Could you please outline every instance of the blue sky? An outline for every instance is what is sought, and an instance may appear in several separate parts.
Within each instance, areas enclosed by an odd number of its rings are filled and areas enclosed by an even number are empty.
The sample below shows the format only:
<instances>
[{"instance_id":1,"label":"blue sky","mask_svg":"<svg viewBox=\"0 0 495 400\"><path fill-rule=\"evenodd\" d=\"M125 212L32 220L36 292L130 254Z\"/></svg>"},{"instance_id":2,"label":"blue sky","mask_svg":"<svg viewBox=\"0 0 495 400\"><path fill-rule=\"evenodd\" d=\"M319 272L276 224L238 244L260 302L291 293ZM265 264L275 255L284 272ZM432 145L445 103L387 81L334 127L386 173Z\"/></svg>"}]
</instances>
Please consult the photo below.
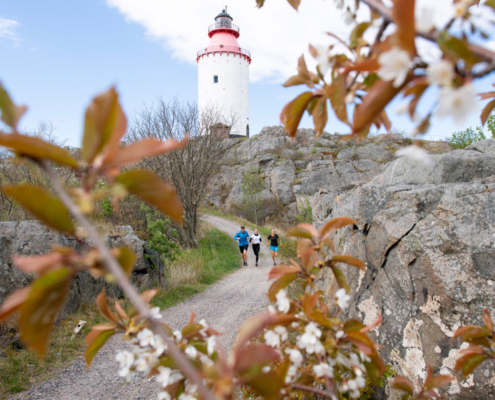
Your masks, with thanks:
<instances>
[{"instance_id":1,"label":"blue sky","mask_svg":"<svg viewBox=\"0 0 495 400\"><path fill-rule=\"evenodd\" d=\"M55 0L37 1L4 1L0 9L0 19L15 21L19 24L12 28L13 35L0 35L0 79L18 103L28 104L29 110L21 125L31 130L41 123L51 123L57 128L55 134L70 145L78 145L81 136L84 110L93 96L113 85L117 86L126 114L131 115L160 96L167 100L176 96L181 100L195 101L197 96L197 70L194 61L195 53L182 58L165 33L162 38L159 33L151 33L146 23L133 22L131 16L102 0L70 1ZM284 89L280 84L296 64L298 58L291 54L301 54L305 48L298 43L284 43L291 50L285 52L287 58L279 57L285 64L267 78L260 72L269 61L249 38L249 29L245 29L239 40L241 45L252 51L255 78L250 86L250 109L251 133L258 133L263 126L279 124L279 114L285 103L301 92L301 88ZM192 48L205 46L208 42L206 31L208 24L213 22L216 11L223 3L211 5L211 13L183 24L184 32L176 32L180 35L193 35ZM431 138L447 137L453 130L458 130L450 119L435 121ZM395 117L392 124L399 129L412 130L412 125L406 117ZM347 132L345 127L332 116L326 130L330 132ZM290 13L291 19L300 17L283 3L283 13ZM478 84L480 90L490 90L489 81ZM477 125L478 117L474 114L466 125ZM261 18L270 18L269 9L265 12L257 10ZM305 117L302 127L312 127L311 121ZM234 6L230 10L236 19ZM188 27L195 26L193 34ZM284 29L279 29L282 39ZM165 0L161 7L168 7ZM186 4L189 0L176 3Z\"/></svg>"}]
</instances>

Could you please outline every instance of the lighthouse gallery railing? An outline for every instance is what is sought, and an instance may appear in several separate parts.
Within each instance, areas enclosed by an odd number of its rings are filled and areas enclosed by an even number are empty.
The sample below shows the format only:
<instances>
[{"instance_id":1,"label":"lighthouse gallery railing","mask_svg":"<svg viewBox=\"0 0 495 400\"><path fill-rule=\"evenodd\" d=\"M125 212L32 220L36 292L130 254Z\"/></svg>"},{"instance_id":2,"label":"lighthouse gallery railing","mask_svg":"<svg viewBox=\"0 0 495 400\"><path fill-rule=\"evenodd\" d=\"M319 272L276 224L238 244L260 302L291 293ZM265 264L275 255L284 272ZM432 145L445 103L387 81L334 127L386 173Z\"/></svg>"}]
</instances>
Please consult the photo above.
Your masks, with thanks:
<instances>
[{"instance_id":1,"label":"lighthouse gallery railing","mask_svg":"<svg viewBox=\"0 0 495 400\"><path fill-rule=\"evenodd\" d=\"M210 25L208 29L208 32L210 32L217 29L230 29L240 33L240 28L236 25L229 22L217 22L217 23Z\"/></svg>"},{"instance_id":2,"label":"lighthouse gallery railing","mask_svg":"<svg viewBox=\"0 0 495 400\"><path fill-rule=\"evenodd\" d=\"M214 52L232 52L239 53L248 57L249 58L251 58L251 54L248 50L238 47L232 46L221 45L217 46L212 46L199 50L197 54L197 58L207 53Z\"/></svg>"}]
</instances>

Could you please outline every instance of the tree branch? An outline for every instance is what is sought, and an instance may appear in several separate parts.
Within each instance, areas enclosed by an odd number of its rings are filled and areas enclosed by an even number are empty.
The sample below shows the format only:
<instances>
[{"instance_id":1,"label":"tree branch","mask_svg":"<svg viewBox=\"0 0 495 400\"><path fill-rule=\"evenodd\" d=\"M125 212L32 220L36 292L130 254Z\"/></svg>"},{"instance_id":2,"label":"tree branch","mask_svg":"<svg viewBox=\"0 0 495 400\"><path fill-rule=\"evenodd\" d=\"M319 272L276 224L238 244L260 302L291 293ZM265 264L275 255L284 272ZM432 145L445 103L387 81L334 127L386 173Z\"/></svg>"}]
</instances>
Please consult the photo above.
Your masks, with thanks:
<instances>
[{"instance_id":1,"label":"tree branch","mask_svg":"<svg viewBox=\"0 0 495 400\"><path fill-rule=\"evenodd\" d=\"M308 386L295 383L292 383L291 386L294 389L309 392L321 396L325 398L328 398L332 400L338 400L338 397L332 393L324 390Z\"/></svg>"},{"instance_id":2,"label":"tree branch","mask_svg":"<svg viewBox=\"0 0 495 400\"><path fill-rule=\"evenodd\" d=\"M99 252L105 266L109 272L113 274L116 280L143 318L147 318L154 331L161 336L167 345L170 353L184 374L196 384L203 397L208 400L215 400L215 398L203 384L201 376L199 374L180 351L175 344L168 336L159 322L149 317L149 307L143 300L118 263L111 254L97 232L94 228L91 223L72 200L62 186L57 175L46 160L39 161L39 163L50 179L56 192L73 217L80 223Z\"/></svg>"},{"instance_id":3,"label":"tree branch","mask_svg":"<svg viewBox=\"0 0 495 400\"><path fill-rule=\"evenodd\" d=\"M390 22L394 22L392 16L391 9L385 5L379 0L359 0L369 6L372 10L378 13L386 20ZM483 61L491 63L495 60L495 52L481 46L476 45L471 43L466 44L471 51L471 52ZM436 43L440 32L435 31L430 33L424 33L416 32L416 35L425 39L432 42Z\"/></svg>"}]
</instances>

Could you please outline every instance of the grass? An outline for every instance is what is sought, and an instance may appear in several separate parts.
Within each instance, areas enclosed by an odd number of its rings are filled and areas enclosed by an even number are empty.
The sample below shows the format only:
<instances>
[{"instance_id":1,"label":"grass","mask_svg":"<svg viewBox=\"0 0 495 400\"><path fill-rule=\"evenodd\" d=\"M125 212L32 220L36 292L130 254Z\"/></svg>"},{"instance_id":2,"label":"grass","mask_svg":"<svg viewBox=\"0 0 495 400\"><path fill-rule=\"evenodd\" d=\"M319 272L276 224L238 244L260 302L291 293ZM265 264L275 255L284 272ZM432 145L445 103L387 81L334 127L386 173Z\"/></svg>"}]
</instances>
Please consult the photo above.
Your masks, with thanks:
<instances>
[{"instance_id":1,"label":"grass","mask_svg":"<svg viewBox=\"0 0 495 400\"><path fill-rule=\"evenodd\" d=\"M225 275L234 271L240 267L240 255L237 244L229 235L217 229L207 226L203 226L200 231L199 248L183 251L170 267L170 276L167 280L167 286L158 296L153 299L152 304L161 308L166 308L174 305L182 301L195 294L202 292L210 285L218 281Z\"/></svg>"},{"instance_id":2,"label":"grass","mask_svg":"<svg viewBox=\"0 0 495 400\"><path fill-rule=\"evenodd\" d=\"M45 360L41 360L33 351L25 349L20 351L12 349L0 349L0 399L5 399L13 394L27 390L30 386L47 380L55 376L58 371L72 362L85 351L84 339L92 326L105 321L96 310L94 305L80 307L79 311L69 316L55 327L47 352ZM158 306L163 309L174 305L193 295L201 292L227 274L234 271L240 267L240 255L237 245L230 236L209 226L203 225L200 229L199 248L182 251L178 259L170 266L170 276L166 281L166 287L152 302L153 306ZM74 329L80 319L88 322L79 333L74 340L70 339ZM129 302L124 300L123 307L130 306ZM2 351L7 356L2 358Z\"/></svg>"},{"instance_id":3,"label":"grass","mask_svg":"<svg viewBox=\"0 0 495 400\"><path fill-rule=\"evenodd\" d=\"M25 349L20 351L9 348L3 349L4 357L0 357L0 399L4 399L15 393L19 393L26 390L32 385L53 377L59 369L74 361L77 356L81 355L85 347L84 339L91 326L105 321L98 313L94 306L83 306L78 312L68 316L65 320L61 321L55 328L48 347L46 356L44 360L40 359L33 351ZM72 333L79 320L84 320L88 322L75 338L71 340Z\"/></svg>"}]
</instances>

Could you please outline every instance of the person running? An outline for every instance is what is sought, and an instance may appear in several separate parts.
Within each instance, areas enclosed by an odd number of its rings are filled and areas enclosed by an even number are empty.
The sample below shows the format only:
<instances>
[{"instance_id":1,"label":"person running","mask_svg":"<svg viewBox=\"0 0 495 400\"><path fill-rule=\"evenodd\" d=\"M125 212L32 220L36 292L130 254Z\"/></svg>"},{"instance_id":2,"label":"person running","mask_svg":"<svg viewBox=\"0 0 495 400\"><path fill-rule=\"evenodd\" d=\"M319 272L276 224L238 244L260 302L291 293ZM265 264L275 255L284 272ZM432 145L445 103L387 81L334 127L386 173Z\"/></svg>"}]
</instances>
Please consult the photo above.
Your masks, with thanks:
<instances>
[{"instance_id":1,"label":"person running","mask_svg":"<svg viewBox=\"0 0 495 400\"><path fill-rule=\"evenodd\" d=\"M259 234L257 228L256 230L255 228L253 236L252 234L249 241L252 245L252 248L256 258L256 262L255 266L258 267L258 266L260 247L262 243L262 239L260 235Z\"/></svg>"},{"instance_id":2,"label":"person running","mask_svg":"<svg viewBox=\"0 0 495 400\"><path fill-rule=\"evenodd\" d=\"M234 236L234 239L238 241L239 245L239 248L242 256L243 262L243 266L247 266L247 251L249 247L249 235L247 231L245 230L245 226L241 226L241 230Z\"/></svg>"},{"instance_id":3,"label":"person running","mask_svg":"<svg viewBox=\"0 0 495 400\"><path fill-rule=\"evenodd\" d=\"M272 228L271 233L272 234L268 236L268 240L270 243L270 249L274 265L278 265L276 263L276 258L278 254L279 249L279 245L282 246L282 242L280 237L276 234L276 230Z\"/></svg>"}]
</instances>

